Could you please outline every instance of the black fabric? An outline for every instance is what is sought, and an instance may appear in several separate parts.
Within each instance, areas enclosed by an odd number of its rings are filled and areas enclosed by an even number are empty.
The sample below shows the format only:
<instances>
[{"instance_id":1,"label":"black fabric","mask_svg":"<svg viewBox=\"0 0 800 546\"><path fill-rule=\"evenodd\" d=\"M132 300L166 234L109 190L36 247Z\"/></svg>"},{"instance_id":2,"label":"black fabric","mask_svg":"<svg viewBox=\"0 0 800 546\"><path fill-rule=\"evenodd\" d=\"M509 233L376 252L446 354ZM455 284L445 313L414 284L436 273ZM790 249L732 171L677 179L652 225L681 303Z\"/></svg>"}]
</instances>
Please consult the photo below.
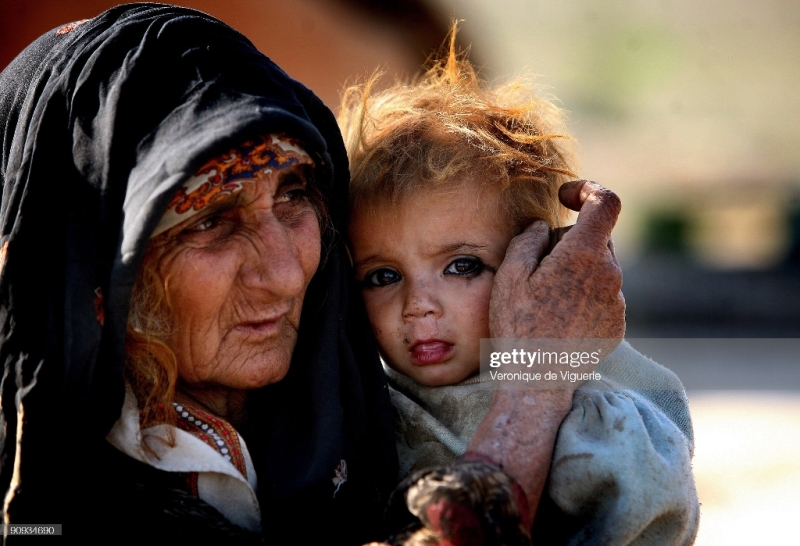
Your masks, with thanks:
<instances>
[{"instance_id":1,"label":"black fabric","mask_svg":"<svg viewBox=\"0 0 800 546\"><path fill-rule=\"evenodd\" d=\"M107 466L107 479L96 484L92 491L95 501L89 503L92 509L85 513L83 517L64 526L64 535L71 537L114 537L113 543L136 544L162 544L172 546L179 544L221 544L235 546L253 546L267 544L265 537L237 526L218 511L200 499L186 492L184 477L176 473L161 472L123 454L106 442L97 446L98 457L105 461ZM122 480L112 478L112 473L124 474L128 479ZM79 505L84 509L86 505L81 494Z\"/></svg>"},{"instance_id":2,"label":"black fabric","mask_svg":"<svg viewBox=\"0 0 800 546\"><path fill-rule=\"evenodd\" d=\"M126 480L114 459L105 455L104 436L119 416L123 397L124 336L131 290L148 239L174 192L205 160L252 136L281 131L302 141L317 163L315 178L328 201L332 224L322 238L328 253L307 292L294 359L286 379L253 394L248 426L242 431L256 463L265 532L271 542L356 542L368 538L397 474L390 403L377 353L339 235L345 228L348 175L345 150L333 116L317 97L253 48L248 40L217 20L193 10L154 4L120 5L66 32L51 31L32 44L0 75L0 126L2 130L0 234L5 256L0 277L0 360L4 365L1 416L5 419L0 476L2 493L14 482L18 487L7 510L12 523L67 523L86 516L86 507L72 500L76 492L108 491L108 484ZM42 364L33 388L21 399L24 419L18 447L18 398ZM347 480L335 494L334 474L343 459L348 467ZM103 294L104 326L96 319L96 289ZM114 498L99 500L96 509L113 515ZM20 481L12 481L16 463Z\"/></svg>"}]
</instances>

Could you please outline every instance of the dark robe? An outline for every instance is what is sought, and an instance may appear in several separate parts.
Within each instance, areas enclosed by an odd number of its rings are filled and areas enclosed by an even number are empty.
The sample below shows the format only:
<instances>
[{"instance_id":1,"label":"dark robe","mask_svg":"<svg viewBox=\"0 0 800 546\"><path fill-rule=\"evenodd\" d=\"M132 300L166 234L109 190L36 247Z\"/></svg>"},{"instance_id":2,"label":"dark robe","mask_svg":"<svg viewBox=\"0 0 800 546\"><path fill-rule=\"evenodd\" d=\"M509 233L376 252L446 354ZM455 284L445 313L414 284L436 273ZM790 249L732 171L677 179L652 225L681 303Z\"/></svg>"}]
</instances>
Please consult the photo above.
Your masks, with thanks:
<instances>
[{"instance_id":1,"label":"dark robe","mask_svg":"<svg viewBox=\"0 0 800 546\"><path fill-rule=\"evenodd\" d=\"M0 492L12 489L6 515L11 523L62 523L65 534L82 539L114 529L119 537L190 541L229 534L224 523L212 518L203 502L177 493L173 477L143 466L109 447L104 437L119 416L124 392L123 372L125 332L131 291L148 239L175 191L204 161L251 137L280 132L300 140L316 161L315 179L327 201L332 227L323 232L324 259L307 292L296 350L286 379L251 394L248 425L242 430L256 465L265 538L272 543L356 543L375 537L377 520L398 475L390 403L376 348L354 283L340 234L345 231L348 178L347 157L333 115L312 92L286 75L243 36L217 20L193 10L154 4L117 6L95 18L48 32L27 48L0 75L0 180L3 186L0 207L0 360L3 364ZM336 492L341 461L346 461L347 479Z\"/></svg>"}]
</instances>

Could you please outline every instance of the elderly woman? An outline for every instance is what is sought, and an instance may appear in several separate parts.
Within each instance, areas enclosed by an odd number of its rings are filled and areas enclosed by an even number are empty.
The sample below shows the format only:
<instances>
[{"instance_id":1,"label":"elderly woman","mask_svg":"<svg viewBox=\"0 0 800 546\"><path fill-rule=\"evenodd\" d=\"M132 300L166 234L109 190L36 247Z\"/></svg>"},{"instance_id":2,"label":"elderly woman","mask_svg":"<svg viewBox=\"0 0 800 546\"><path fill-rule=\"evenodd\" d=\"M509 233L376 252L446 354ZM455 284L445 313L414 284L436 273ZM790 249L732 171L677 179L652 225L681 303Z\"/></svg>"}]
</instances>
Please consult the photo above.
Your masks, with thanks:
<instances>
[{"instance_id":1,"label":"elderly woman","mask_svg":"<svg viewBox=\"0 0 800 546\"><path fill-rule=\"evenodd\" d=\"M156 517L195 520L174 529L208 538L207 530L231 522L249 529L298 536L327 532L353 543L372 536L383 504L397 480L389 406L375 348L360 308L351 308L349 263L337 235L346 214L347 160L333 115L309 90L291 79L230 27L195 11L150 3L116 7L96 18L48 32L23 52L0 76L2 123L2 335L4 435L2 481L9 521L64 523L65 529ZM275 524L301 515L317 524L303 530ZM230 517L208 518L208 504Z\"/></svg>"},{"instance_id":2,"label":"elderly woman","mask_svg":"<svg viewBox=\"0 0 800 546\"><path fill-rule=\"evenodd\" d=\"M1 480L6 523L64 523L64 534L97 533L111 529L138 539L357 543L381 536L377 526L398 473L388 392L340 236L346 217L347 158L331 112L307 89L287 76L237 32L200 12L154 4L119 6L89 21L73 23L40 37L0 75L1 177L4 185L0 210L0 355L3 367ZM536 265L528 249L541 245L541 234L528 233L509 252L505 272L498 275L493 334L621 338L624 328L619 269L606 244L618 210L613 196L589 185L576 187L565 199L578 209L583 204L579 228L586 233L571 262L558 272ZM507 492L524 493L535 507L543 487L560 420L570 410L570 395L538 395L537 438L529 437L529 427L497 427L498 418L510 425L528 417L516 414L514 393L500 396L472 450L489 463L476 463L478 471ZM515 497L508 522L525 520L524 495ZM675 474L687 472L689 448L677 446ZM675 507L691 519L696 506Z\"/></svg>"}]
</instances>

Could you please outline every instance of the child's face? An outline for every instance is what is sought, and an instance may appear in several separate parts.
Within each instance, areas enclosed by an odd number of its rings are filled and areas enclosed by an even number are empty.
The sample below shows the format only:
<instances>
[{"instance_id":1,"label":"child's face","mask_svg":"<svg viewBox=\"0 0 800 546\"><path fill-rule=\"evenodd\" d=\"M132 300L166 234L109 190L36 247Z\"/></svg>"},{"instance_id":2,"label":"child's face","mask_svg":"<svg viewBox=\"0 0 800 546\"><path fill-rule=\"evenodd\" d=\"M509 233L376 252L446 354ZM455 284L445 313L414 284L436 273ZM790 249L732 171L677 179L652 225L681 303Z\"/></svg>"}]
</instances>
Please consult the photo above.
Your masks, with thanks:
<instances>
[{"instance_id":1,"label":"child's face","mask_svg":"<svg viewBox=\"0 0 800 546\"><path fill-rule=\"evenodd\" d=\"M503 221L497 194L484 192L468 186L450 191L418 192L406 198L396 208L386 204L353 216L350 226L350 236L357 278L361 282L368 315L382 354L392 368L424 385L438 386L458 383L479 370L479 339L489 337L488 317L489 303L494 274L502 262L507 246L514 235L512 227Z\"/></svg>"}]
</instances>

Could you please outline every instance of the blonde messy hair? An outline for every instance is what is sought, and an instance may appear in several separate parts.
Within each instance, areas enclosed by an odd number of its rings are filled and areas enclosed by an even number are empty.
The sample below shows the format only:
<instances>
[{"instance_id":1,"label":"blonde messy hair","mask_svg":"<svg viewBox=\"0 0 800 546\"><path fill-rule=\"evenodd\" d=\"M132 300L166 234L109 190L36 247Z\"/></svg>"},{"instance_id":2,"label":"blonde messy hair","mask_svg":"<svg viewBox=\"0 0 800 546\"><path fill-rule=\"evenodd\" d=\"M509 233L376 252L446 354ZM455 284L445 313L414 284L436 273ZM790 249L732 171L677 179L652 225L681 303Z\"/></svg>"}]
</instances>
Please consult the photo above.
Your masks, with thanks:
<instances>
[{"instance_id":1,"label":"blonde messy hair","mask_svg":"<svg viewBox=\"0 0 800 546\"><path fill-rule=\"evenodd\" d=\"M409 83L399 82L382 91L374 91L380 74L345 90L338 121L348 150L351 173L350 196L351 211L355 213L380 204L395 204L418 189L462 183L479 183L500 191L503 210L518 231L534 220L543 219L553 227L563 224L569 212L558 201L558 189L563 182L576 177L570 136L566 133L563 113L553 103L536 95L531 78L520 78L504 85L490 86L478 76L472 64L456 51L457 22L449 34L448 55L433 60L424 75Z\"/></svg>"}]
</instances>

